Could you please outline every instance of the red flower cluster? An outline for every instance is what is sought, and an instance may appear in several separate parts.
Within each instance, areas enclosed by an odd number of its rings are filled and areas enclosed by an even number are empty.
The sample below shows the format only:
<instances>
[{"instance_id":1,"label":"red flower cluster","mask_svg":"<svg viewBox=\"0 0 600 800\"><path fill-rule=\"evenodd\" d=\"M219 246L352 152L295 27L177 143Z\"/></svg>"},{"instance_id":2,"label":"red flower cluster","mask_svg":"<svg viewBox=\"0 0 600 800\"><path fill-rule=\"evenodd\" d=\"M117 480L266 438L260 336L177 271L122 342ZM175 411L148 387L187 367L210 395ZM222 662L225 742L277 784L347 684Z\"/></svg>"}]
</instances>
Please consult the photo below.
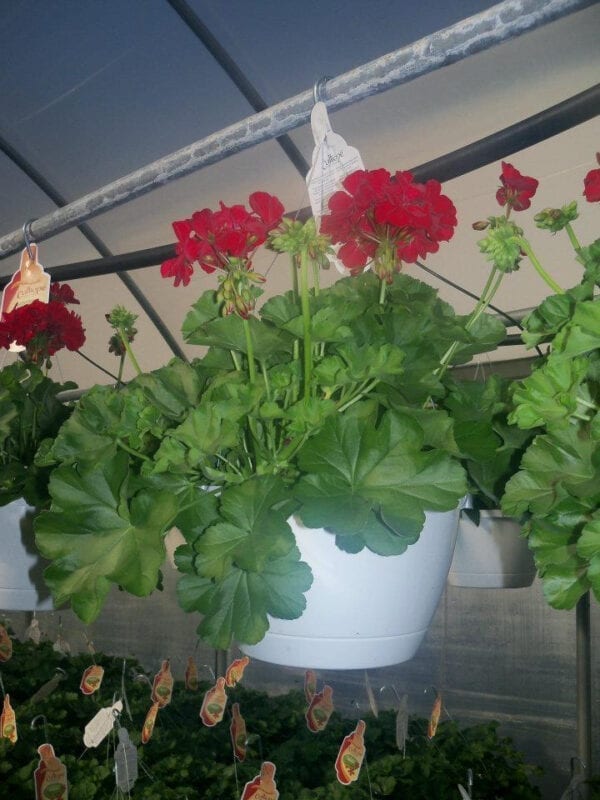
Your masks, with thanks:
<instances>
[{"instance_id":1,"label":"red flower cluster","mask_svg":"<svg viewBox=\"0 0 600 800\"><path fill-rule=\"evenodd\" d=\"M584 190L583 194L588 202L600 202L600 169L593 169L588 172L584 179ZM597 162L600 164L600 153L596 153Z\"/></svg>"},{"instance_id":2,"label":"red flower cluster","mask_svg":"<svg viewBox=\"0 0 600 800\"><path fill-rule=\"evenodd\" d=\"M438 250L440 241L447 241L452 237L456 223L456 209L448 197L442 194L440 182L431 179L424 184L414 182L411 172L397 172L392 176L385 168L369 171L361 170L351 173L343 182L343 190L333 194L329 201L330 213L321 219L321 233L329 235L334 243L342 243L337 255L352 274L360 274L370 259L374 259L374 269L381 278L390 280L392 272L401 268L401 262L411 263Z\"/></svg>"},{"instance_id":3,"label":"red flower cluster","mask_svg":"<svg viewBox=\"0 0 600 800\"><path fill-rule=\"evenodd\" d=\"M52 284L50 290L50 301L46 303L36 300L5 314L0 324L0 347L8 349L13 342L24 347L27 360L38 365L42 364L59 350L65 348L74 351L79 350L85 342L85 335L81 319L78 315L66 308L66 303L78 303L69 285Z\"/></svg>"},{"instance_id":4,"label":"red flower cluster","mask_svg":"<svg viewBox=\"0 0 600 800\"><path fill-rule=\"evenodd\" d=\"M251 258L255 250L264 243L270 231L277 227L285 210L279 199L265 192L255 192L249 197L250 212L242 205L227 206L221 202L219 211L204 209L194 213L191 219L174 222L173 227L178 240L176 247L176 257L161 264L161 276L168 278L173 277L175 286L188 284L193 273L193 265L196 261L205 272L211 273L216 269L228 270L234 261L238 267L243 263L247 270L251 270Z\"/></svg>"},{"instance_id":5,"label":"red flower cluster","mask_svg":"<svg viewBox=\"0 0 600 800\"><path fill-rule=\"evenodd\" d=\"M496 194L496 199L501 206L508 205L510 209L517 211L521 211L530 207L530 202L536 192L539 182L537 179L523 175L515 168L510 164L506 162L502 162L502 172L500 179L502 185L498 190Z\"/></svg>"}]
</instances>

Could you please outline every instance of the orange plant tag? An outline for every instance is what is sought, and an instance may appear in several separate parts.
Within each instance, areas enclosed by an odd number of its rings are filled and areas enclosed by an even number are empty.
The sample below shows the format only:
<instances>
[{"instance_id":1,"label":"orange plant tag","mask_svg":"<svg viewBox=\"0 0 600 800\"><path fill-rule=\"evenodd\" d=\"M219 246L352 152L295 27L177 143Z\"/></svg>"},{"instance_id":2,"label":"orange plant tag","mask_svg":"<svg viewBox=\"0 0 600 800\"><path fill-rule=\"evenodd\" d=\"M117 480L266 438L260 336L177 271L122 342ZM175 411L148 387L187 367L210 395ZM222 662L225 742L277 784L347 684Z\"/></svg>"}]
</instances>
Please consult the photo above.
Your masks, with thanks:
<instances>
[{"instance_id":1,"label":"orange plant tag","mask_svg":"<svg viewBox=\"0 0 600 800\"><path fill-rule=\"evenodd\" d=\"M40 757L40 762L34 773L35 795L36 800L68 800L68 785L66 768L62 763L55 755L52 745L46 743L41 745L38 749Z\"/></svg>"},{"instance_id":2,"label":"orange plant tag","mask_svg":"<svg viewBox=\"0 0 600 800\"><path fill-rule=\"evenodd\" d=\"M260 774L245 785L242 795L241 800L278 800L279 794L274 777L276 769L275 765L271 762L267 762L262 763Z\"/></svg>"},{"instance_id":3,"label":"orange plant tag","mask_svg":"<svg viewBox=\"0 0 600 800\"><path fill-rule=\"evenodd\" d=\"M229 666L226 671L225 679L225 683L228 688L233 688L241 681L245 670L250 661L249 656L244 656L243 658L234 660Z\"/></svg>"},{"instance_id":4,"label":"orange plant tag","mask_svg":"<svg viewBox=\"0 0 600 800\"><path fill-rule=\"evenodd\" d=\"M162 708L171 702L173 685L173 677L170 668L169 660L164 660L160 670L154 677L151 698L154 703L158 703L159 707Z\"/></svg>"},{"instance_id":5,"label":"orange plant tag","mask_svg":"<svg viewBox=\"0 0 600 800\"><path fill-rule=\"evenodd\" d=\"M13 650L12 641L6 629L3 625L0 625L0 663L5 663L11 658Z\"/></svg>"},{"instance_id":6,"label":"orange plant tag","mask_svg":"<svg viewBox=\"0 0 600 800\"><path fill-rule=\"evenodd\" d=\"M305 670L304 687L304 692L306 701L310 704L316 692L317 684L317 680L315 672L312 670Z\"/></svg>"},{"instance_id":7,"label":"orange plant tag","mask_svg":"<svg viewBox=\"0 0 600 800\"><path fill-rule=\"evenodd\" d=\"M432 707L432 709L428 725L427 738L432 739L436 734L441 714L442 706L442 695L438 693Z\"/></svg>"},{"instance_id":8,"label":"orange plant tag","mask_svg":"<svg viewBox=\"0 0 600 800\"><path fill-rule=\"evenodd\" d=\"M146 744L151 739L154 729L158 711L160 707L156 701L149 710L146 716L142 730L141 739L142 744Z\"/></svg>"},{"instance_id":9,"label":"orange plant tag","mask_svg":"<svg viewBox=\"0 0 600 800\"><path fill-rule=\"evenodd\" d=\"M91 695L100 688L104 674L104 668L95 664L88 667L84 672L80 684L80 690L85 695Z\"/></svg>"},{"instance_id":10,"label":"orange plant tag","mask_svg":"<svg viewBox=\"0 0 600 800\"><path fill-rule=\"evenodd\" d=\"M47 303L49 299L50 276L45 272L44 267L38 262L38 249L36 244L30 244L31 256L26 248L22 250L19 270L14 273L10 281L4 289L0 303L0 318L17 308L27 305L36 300Z\"/></svg>"},{"instance_id":11,"label":"orange plant tag","mask_svg":"<svg viewBox=\"0 0 600 800\"><path fill-rule=\"evenodd\" d=\"M18 738L15 712L11 706L10 701L10 697L7 693L4 698L3 709L0 715L0 738L6 738L13 744L15 744Z\"/></svg>"},{"instance_id":12,"label":"orange plant tag","mask_svg":"<svg viewBox=\"0 0 600 800\"><path fill-rule=\"evenodd\" d=\"M205 693L199 716L205 726L212 727L221 722L223 718L227 701L227 696L225 690L225 678L219 677L215 685Z\"/></svg>"},{"instance_id":13,"label":"orange plant tag","mask_svg":"<svg viewBox=\"0 0 600 800\"><path fill-rule=\"evenodd\" d=\"M232 706L232 719L230 729L231 740L235 758L242 763L245 759L247 746L246 744L247 738L247 733L245 721L240 712L239 703L235 702Z\"/></svg>"},{"instance_id":14,"label":"orange plant tag","mask_svg":"<svg viewBox=\"0 0 600 800\"><path fill-rule=\"evenodd\" d=\"M335 764L335 769L338 781L344 785L348 785L358 779L360 771L365 755L364 733L366 726L364 720L359 720L355 730L349 735L345 737L340 748Z\"/></svg>"},{"instance_id":15,"label":"orange plant tag","mask_svg":"<svg viewBox=\"0 0 600 800\"><path fill-rule=\"evenodd\" d=\"M312 699L305 715L308 729L315 733L322 731L327 725L334 708L332 697L333 695L333 690L330 686L325 685L322 691L315 694Z\"/></svg>"},{"instance_id":16,"label":"orange plant tag","mask_svg":"<svg viewBox=\"0 0 600 800\"><path fill-rule=\"evenodd\" d=\"M193 691L197 691L199 687L198 680L198 670L194 659L191 655L188 659L185 674L185 686L187 690Z\"/></svg>"}]
</instances>

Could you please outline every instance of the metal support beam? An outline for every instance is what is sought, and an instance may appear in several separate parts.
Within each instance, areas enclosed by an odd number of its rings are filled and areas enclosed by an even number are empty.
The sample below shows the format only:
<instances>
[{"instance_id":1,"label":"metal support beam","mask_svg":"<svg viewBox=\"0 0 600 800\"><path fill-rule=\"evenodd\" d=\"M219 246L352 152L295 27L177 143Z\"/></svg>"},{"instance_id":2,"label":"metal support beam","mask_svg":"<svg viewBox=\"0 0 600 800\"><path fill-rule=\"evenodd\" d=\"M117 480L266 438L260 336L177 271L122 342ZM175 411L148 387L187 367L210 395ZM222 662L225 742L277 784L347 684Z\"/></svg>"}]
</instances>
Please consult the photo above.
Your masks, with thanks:
<instances>
[{"instance_id":1,"label":"metal support beam","mask_svg":"<svg viewBox=\"0 0 600 800\"><path fill-rule=\"evenodd\" d=\"M591 651L590 596L588 592L579 599L576 608L576 661L577 679L576 690L577 728L577 753L580 767L586 782L592 775L592 718ZM582 800L589 800L591 794L589 785L583 783L579 789Z\"/></svg>"},{"instance_id":2,"label":"metal support beam","mask_svg":"<svg viewBox=\"0 0 600 800\"><path fill-rule=\"evenodd\" d=\"M594 4L595 0L547 0L543 4L537 0L506 0L487 10L328 81L326 89L328 107L332 112L436 70ZM313 93L311 89L194 143L131 173L34 222L30 228L32 239L40 241L140 196L170 182L260 143L277 137L306 123L313 105ZM24 232L20 229L0 238L0 258L15 252L24 246Z\"/></svg>"}]
</instances>

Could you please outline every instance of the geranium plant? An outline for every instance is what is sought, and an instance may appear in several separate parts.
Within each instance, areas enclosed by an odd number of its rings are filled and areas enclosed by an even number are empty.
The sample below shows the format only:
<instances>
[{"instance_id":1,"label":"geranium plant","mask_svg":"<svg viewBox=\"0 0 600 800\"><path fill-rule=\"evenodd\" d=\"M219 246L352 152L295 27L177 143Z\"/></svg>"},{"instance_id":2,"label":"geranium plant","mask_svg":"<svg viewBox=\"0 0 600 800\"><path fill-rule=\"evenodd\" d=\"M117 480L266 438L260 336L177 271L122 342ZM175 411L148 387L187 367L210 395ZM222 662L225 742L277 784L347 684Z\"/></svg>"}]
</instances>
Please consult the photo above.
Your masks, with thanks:
<instances>
[{"instance_id":1,"label":"geranium plant","mask_svg":"<svg viewBox=\"0 0 600 800\"><path fill-rule=\"evenodd\" d=\"M600 304L596 293L600 283L600 239L585 247L580 244L573 226L578 217L577 201L561 207L544 209L534 216L536 226L551 233L566 235L573 248L581 280L574 288L564 290L542 270L533 248L520 227L512 224L507 228L506 247L514 246L534 265L554 292L525 318L523 339L529 347L537 345L547 348L544 357L538 360L530 376L514 385L511 423L526 431L535 429L537 433L522 459L520 471L508 481L503 503L504 512L514 515L528 514L525 531L542 579L547 600L555 608L572 608L583 593L591 589L600 600ZM584 179L584 197L591 203L600 202L600 169L591 169Z\"/></svg>"},{"instance_id":2,"label":"geranium plant","mask_svg":"<svg viewBox=\"0 0 600 800\"><path fill-rule=\"evenodd\" d=\"M268 629L268 615L290 619L301 616L312 578L309 566L302 561L287 519L296 512L308 527L329 529L341 549L354 553L366 547L380 555L400 554L418 539L427 510L454 510L467 486L451 415L443 406L449 391L449 367L495 347L505 334L503 323L483 313L495 286L490 282L471 316L460 316L430 287L403 273L405 265L434 252L454 234L456 211L435 180L417 184L409 173L375 170L352 173L332 199L319 233L312 219L304 223L285 217L280 200L262 191L250 195L249 204L202 210L174 224L178 254L162 266L162 275L186 287L196 267L219 278L216 287L205 291L182 323L187 342L208 347L206 354L189 364L176 359L161 369L139 375L120 391L96 386L80 400L43 462L55 464L50 484L52 507L37 520L37 542L44 555L54 561L45 574L58 604L68 600L86 622L95 619L112 583L140 596L155 589L164 557L164 534L176 524L187 543L177 550L176 564L184 574L178 585L182 608L203 614L198 633L217 647L226 648L232 640L257 643ZM261 244L291 257L291 289L255 308L265 279L253 269L253 257ZM341 244L338 255L352 273L329 288L320 287L320 269L326 265L332 243Z\"/></svg>"},{"instance_id":3,"label":"geranium plant","mask_svg":"<svg viewBox=\"0 0 600 800\"><path fill-rule=\"evenodd\" d=\"M0 321L0 348L9 349L14 343L23 349L18 359L0 369L0 506L22 497L31 505L40 507L48 503L47 485L49 470L38 466L34 462L37 451L43 441L53 439L71 411L69 407L57 397L61 391L77 388L74 382L58 383L47 376L51 358L61 349L79 350L86 339L81 318L66 306L79 303L69 285L55 283L50 285L50 296L48 304L37 300L6 313Z\"/></svg>"}]
</instances>

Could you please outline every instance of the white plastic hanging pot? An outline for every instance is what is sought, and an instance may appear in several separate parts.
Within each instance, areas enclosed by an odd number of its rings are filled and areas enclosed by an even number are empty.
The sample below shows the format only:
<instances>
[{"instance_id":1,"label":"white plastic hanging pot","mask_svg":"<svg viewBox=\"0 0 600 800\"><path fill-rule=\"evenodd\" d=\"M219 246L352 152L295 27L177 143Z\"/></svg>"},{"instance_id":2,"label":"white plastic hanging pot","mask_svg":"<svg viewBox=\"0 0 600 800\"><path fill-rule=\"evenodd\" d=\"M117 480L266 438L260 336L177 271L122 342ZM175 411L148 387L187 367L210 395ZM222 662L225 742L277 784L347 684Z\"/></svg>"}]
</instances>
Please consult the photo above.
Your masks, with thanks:
<instances>
[{"instance_id":1,"label":"white plastic hanging pot","mask_svg":"<svg viewBox=\"0 0 600 800\"><path fill-rule=\"evenodd\" d=\"M46 564L39 555L34 544L33 520L35 509L27 505L24 500L18 499L0 509L0 610L50 610L53 606L49 590L44 583L42 574Z\"/></svg>"},{"instance_id":2,"label":"white plastic hanging pot","mask_svg":"<svg viewBox=\"0 0 600 800\"><path fill-rule=\"evenodd\" d=\"M279 665L325 669L359 669L381 667L400 663L413 657L422 641L443 593L455 544L459 509L448 512L427 512L425 525L418 541L400 556L379 556L366 549L357 554L349 554L336 547L334 535L324 530L306 528L293 519L289 520L303 560L310 565L314 578L313 583L306 595L307 605L304 614L297 621L269 618L270 628L263 640L256 645L240 645L242 651L252 657Z\"/></svg>"},{"instance_id":3,"label":"white plastic hanging pot","mask_svg":"<svg viewBox=\"0 0 600 800\"><path fill-rule=\"evenodd\" d=\"M536 573L534 561L525 539L520 536L520 524L516 519L503 516L500 510L481 510L480 515L480 524L476 525L465 512L460 515L456 547L448 579L451 585L459 587L488 588L517 588L531 586Z\"/></svg>"}]
</instances>

